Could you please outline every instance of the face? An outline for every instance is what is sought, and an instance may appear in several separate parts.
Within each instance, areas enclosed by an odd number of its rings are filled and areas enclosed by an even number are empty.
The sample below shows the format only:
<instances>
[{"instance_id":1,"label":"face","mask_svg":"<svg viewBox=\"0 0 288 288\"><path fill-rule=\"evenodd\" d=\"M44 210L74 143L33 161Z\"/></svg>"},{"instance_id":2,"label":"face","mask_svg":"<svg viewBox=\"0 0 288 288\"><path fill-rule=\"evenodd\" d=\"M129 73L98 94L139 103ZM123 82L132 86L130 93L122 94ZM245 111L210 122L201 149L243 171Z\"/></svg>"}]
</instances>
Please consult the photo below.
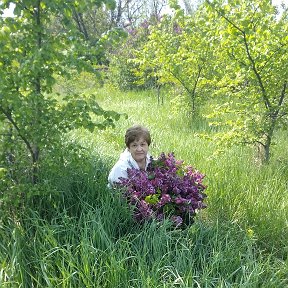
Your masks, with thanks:
<instances>
[{"instance_id":1,"label":"face","mask_svg":"<svg viewBox=\"0 0 288 288\"><path fill-rule=\"evenodd\" d=\"M143 137L141 137L137 140L136 140L131 143L130 144L128 149L131 154L133 158L136 162L142 162L146 158L149 148L149 147L146 141Z\"/></svg>"}]
</instances>

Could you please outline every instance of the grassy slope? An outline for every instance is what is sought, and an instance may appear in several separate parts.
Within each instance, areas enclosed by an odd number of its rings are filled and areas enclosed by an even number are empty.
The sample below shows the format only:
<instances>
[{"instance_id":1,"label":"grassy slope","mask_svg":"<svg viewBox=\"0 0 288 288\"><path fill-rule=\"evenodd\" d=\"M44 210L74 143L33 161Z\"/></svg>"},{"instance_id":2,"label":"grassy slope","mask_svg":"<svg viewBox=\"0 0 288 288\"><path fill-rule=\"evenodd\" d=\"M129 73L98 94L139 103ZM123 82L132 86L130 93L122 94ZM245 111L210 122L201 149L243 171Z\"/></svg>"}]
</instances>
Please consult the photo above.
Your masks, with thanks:
<instances>
[{"instance_id":1,"label":"grassy slope","mask_svg":"<svg viewBox=\"0 0 288 288\"><path fill-rule=\"evenodd\" d=\"M74 172L73 187L62 187L68 194L66 201L75 204L60 212L50 221L43 220L37 213L32 212L22 224L7 223L1 227L0 236L3 240L0 244L0 287L11 287L35 287L213 287L283 287L288 284L287 253L287 190L288 171L287 166L287 151L282 148L287 140L283 135L278 135L279 143L273 150L273 161L269 166L259 167L254 165L251 150L242 148L232 148L222 155L212 156L217 148L211 143L194 136L186 117L180 114L174 115L168 100L164 106L158 106L154 95L150 93L122 93L104 90L99 90L98 99L103 108L128 113L128 119L121 118L115 129L95 133L77 132L72 137L82 143L96 160L89 169L85 169L85 179ZM197 219L190 229L182 231L170 229L167 222L162 227L155 223L139 226L133 222L126 207L116 195L112 195L106 187L106 179L108 170L117 159L123 148L123 136L127 127L135 123L140 123L150 128L153 138L151 153L156 156L161 152L175 152L176 157L194 166L206 175L208 207ZM194 131L196 126L200 131L207 126L203 123L192 123ZM98 154L104 163L97 160Z\"/></svg>"}]
</instances>

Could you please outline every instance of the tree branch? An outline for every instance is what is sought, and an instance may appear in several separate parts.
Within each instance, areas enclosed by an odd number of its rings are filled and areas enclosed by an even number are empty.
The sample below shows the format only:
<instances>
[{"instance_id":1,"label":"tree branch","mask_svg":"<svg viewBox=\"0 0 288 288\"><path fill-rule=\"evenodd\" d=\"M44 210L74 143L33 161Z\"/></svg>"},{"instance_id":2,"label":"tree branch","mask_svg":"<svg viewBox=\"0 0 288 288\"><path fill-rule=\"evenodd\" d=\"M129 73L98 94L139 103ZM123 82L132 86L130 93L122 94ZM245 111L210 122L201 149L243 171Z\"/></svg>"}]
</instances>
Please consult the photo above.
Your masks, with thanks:
<instances>
[{"instance_id":1,"label":"tree branch","mask_svg":"<svg viewBox=\"0 0 288 288\"><path fill-rule=\"evenodd\" d=\"M267 109L271 109L271 104L267 96L266 91L264 86L260 75L256 67L255 61L254 60L251 54L245 32L243 32L243 38L246 51L248 58L252 66L252 68L257 79L261 90L265 106Z\"/></svg>"},{"instance_id":2,"label":"tree branch","mask_svg":"<svg viewBox=\"0 0 288 288\"><path fill-rule=\"evenodd\" d=\"M272 106L267 96L266 91L264 86L260 75L256 67L256 63L251 54L250 51L246 35L245 31L238 26L231 20L221 11L213 6L211 2L208 0L205 1L222 17L231 25L242 34L245 48L247 56L252 66L252 69L256 77L261 90L262 96L266 109L268 109L270 110Z\"/></svg>"},{"instance_id":3,"label":"tree branch","mask_svg":"<svg viewBox=\"0 0 288 288\"><path fill-rule=\"evenodd\" d=\"M263 72L262 71L265 67L267 65L277 52L279 52L280 49L286 46L285 44L281 44L280 47L279 47L275 50L273 52L264 63L265 64L263 64L261 69L259 69L259 73Z\"/></svg>"},{"instance_id":4,"label":"tree branch","mask_svg":"<svg viewBox=\"0 0 288 288\"><path fill-rule=\"evenodd\" d=\"M34 153L33 149L28 140L23 134L22 136L21 130L18 126L16 122L14 120L12 116L10 111L6 111L0 104L0 110L5 116L9 122L10 122L17 132L19 136L23 141L27 147L33 157Z\"/></svg>"}]
</instances>

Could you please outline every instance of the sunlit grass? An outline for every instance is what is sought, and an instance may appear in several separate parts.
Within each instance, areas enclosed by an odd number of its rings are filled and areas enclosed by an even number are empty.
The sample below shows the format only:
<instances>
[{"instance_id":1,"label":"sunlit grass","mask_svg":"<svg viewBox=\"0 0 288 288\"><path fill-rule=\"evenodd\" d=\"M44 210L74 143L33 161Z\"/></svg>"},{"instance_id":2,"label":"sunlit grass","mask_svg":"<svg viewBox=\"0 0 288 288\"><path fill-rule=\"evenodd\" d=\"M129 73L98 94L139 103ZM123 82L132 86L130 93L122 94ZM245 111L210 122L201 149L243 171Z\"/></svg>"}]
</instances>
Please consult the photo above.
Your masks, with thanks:
<instances>
[{"instance_id":1,"label":"sunlit grass","mask_svg":"<svg viewBox=\"0 0 288 288\"><path fill-rule=\"evenodd\" d=\"M233 147L223 153L216 154L217 148L213 142L195 136L195 132L210 131L203 119L192 123L184 112L175 113L167 95L163 105L157 105L157 97L153 92L121 92L102 89L97 91L97 98L103 108L128 114L128 120L123 117L116 123L116 128L92 133L80 131L71 134L71 140L84 146L88 155L76 169L71 162L63 171L62 175L53 175L63 195L63 202L53 217L45 219L35 210L28 211L17 223L12 219L0 222L0 287L149 287L277 287L281 288L288 285L287 250L287 201L287 181L288 177L287 160L287 152L284 148L288 137L279 132L276 146L272 148L272 159L269 165L262 166L256 165L252 149L245 147ZM109 170L124 149L124 134L127 128L136 123L144 125L150 129L153 139L150 151L154 157L163 152L174 152L176 157L194 166L206 175L208 208L198 215L194 224L185 230L173 229L167 221L161 224L155 222L139 225L132 220L131 212L118 194L114 194L106 186L106 181Z\"/></svg>"},{"instance_id":2,"label":"sunlit grass","mask_svg":"<svg viewBox=\"0 0 288 288\"><path fill-rule=\"evenodd\" d=\"M117 125L116 129L101 132L96 139L97 143L102 142L96 148L100 153L104 151L111 161L116 161L119 155L124 148L124 141L123 137L126 129L131 125L136 123L145 125L150 129L153 139L150 150L155 157L162 152L174 152L177 158L184 160L188 164L193 165L202 172L206 174L208 201L210 207L204 213L211 217L221 217L240 223L242 227L253 227L257 233L260 242L263 236L263 245L270 247L272 243L280 245L284 244L288 238L287 229L288 208L286 196L287 190L287 151L282 149L288 139L282 133L275 136L277 145L272 147L272 159L269 165L259 166L255 161L253 149L248 147L232 147L224 153L217 154L217 146L207 140L197 137L191 128L194 124L201 133L201 128L208 129L206 124L201 125L201 119L191 123L184 113L172 113L173 109L167 95L164 105L157 105L156 93L146 91L135 93L124 93L116 92L112 101L110 95L106 99L107 91L102 94L99 90L99 101L104 108L117 110L128 114L128 120L122 118ZM271 239L267 244L267 237Z\"/></svg>"}]
</instances>

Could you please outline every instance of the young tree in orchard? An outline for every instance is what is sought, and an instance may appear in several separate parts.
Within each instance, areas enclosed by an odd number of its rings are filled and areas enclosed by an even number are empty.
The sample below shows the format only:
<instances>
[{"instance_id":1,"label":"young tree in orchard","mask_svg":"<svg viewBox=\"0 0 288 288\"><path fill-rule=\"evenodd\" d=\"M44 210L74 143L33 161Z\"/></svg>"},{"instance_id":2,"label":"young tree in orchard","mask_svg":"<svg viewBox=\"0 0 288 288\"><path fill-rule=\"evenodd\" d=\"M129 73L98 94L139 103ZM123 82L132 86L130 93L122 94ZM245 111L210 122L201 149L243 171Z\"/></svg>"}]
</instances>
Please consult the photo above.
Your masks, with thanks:
<instances>
[{"instance_id":1,"label":"young tree in orchard","mask_svg":"<svg viewBox=\"0 0 288 288\"><path fill-rule=\"evenodd\" d=\"M252 1L242 1L232 0L227 5L225 1L206 1L210 10L210 17L218 16L219 22L214 31L219 41L219 46L214 48L219 57L218 65L213 68L222 72L222 79L218 78L217 89L217 94L226 96L227 102L218 107L209 117L219 117L232 112L233 117L225 122L219 121L213 123L219 125L223 124L230 126L229 134L225 131L219 139L254 144L262 151L262 159L268 162L270 155L270 148L276 129L288 125L288 103L287 99L288 71L288 27L287 8L280 17L275 7L271 5L271 1L266 0ZM220 64L225 62L225 68Z\"/></svg>"},{"instance_id":2,"label":"young tree in orchard","mask_svg":"<svg viewBox=\"0 0 288 288\"><path fill-rule=\"evenodd\" d=\"M158 25L152 27L147 41L142 50L138 52L138 56L136 60L140 68L138 73L142 73L151 70L149 76L156 77L160 83L169 83L180 86L189 96L190 106L193 113L197 110L197 106L196 102L201 98L200 88L205 78L206 68L211 55L209 44L205 39L206 30L208 26L203 26L199 18L204 18L197 12L193 15L185 16L183 10L178 6L174 6L177 8L174 16L164 16Z\"/></svg>"},{"instance_id":3,"label":"young tree in orchard","mask_svg":"<svg viewBox=\"0 0 288 288\"><path fill-rule=\"evenodd\" d=\"M15 17L1 18L0 41L0 122L2 127L10 127L8 131L12 142L9 148L14 157L18 152L15 145L20 140L27 152L21 154L21 159L15 159L25 163L25 158L30 159L30 165L25 170L34 184L38 182L40 160L47 151L57 148L61 141L61 135L73 129L83 127L92 131L96 128L104 128L114 123L119 117L118 113L111 111L105 111L98 105L93 96L84 98L79 95L68 96L60 100L51 93L56 75L69 76L70 71L75 70L80 71L93 68L83 55L88 47L82 34L77 32L72 26L65 30L55 31L51 28L51 21L57 17L61 18L63 26L69 25L71 16L75 8L79 12L83 12L94 4L100 5L109 1L102 0L94 1L66 1L56 0L52 1L40 0L26 1L22 0L6 1L0 5L0 13L12 3L15 5L14 13Z\"/></svg>"}]
</instances>

